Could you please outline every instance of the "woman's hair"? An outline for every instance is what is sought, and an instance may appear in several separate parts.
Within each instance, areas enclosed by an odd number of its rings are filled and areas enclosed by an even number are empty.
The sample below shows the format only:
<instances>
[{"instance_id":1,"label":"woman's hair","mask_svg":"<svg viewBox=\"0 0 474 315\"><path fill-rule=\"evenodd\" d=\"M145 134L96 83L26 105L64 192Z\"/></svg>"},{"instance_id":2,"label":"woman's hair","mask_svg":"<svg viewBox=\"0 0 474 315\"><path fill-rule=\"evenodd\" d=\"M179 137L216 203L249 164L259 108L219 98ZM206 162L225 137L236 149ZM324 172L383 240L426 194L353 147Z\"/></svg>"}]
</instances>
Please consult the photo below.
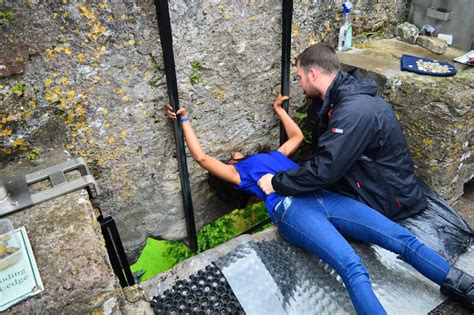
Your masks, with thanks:
<instances>
[{"instance_id":1,"label":"woman's hair","mask_svg":"<svg viewBox=\"0 0 474 315\"><path fill-rule=\"evenodd\" d=\"M209 179L208 177L209 184L212 188L216 190L216 194L221 200L234 209L241 209L246 206L248 201L251 196L243 191L238 190L230 183L221 179L213 174L209 173Z\"/></svg>"},{"instance_id":2,"label":"woman's hair","mask_svg":"<svg viewBox=\"0 0 474 315\"><path fill-rule=\"evenodd\" d=\"M210 173L209 174L208 181L210 186L216 191L216 195L224 202L235 209L240 209L244 208L247 204L250 198L253 198L253 196L249 194L242 191L236 189L234 185ZM269 152L270 148L266 145L258 145L256 153L262 153ZM242 159L234 160L236 162L240 162L249 156L245 155ZM227 164L231 161L220 161Z\"/></svg>"}]
</instances>

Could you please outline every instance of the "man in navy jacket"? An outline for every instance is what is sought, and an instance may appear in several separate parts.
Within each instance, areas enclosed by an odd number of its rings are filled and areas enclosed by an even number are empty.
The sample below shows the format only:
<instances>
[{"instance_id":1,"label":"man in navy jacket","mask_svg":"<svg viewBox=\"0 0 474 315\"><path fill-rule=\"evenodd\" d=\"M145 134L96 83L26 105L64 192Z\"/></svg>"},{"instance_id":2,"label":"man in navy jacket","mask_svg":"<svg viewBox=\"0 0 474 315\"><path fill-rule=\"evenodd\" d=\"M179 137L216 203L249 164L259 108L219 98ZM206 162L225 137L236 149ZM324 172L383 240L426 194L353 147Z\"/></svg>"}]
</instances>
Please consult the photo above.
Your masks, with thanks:
<instances>
[{"instance_id":1,"label":"man in navy jacket","mask_svg":"<svg viewBox=\"0 0 474 315\"><path fill-rule=\"evenodd\" d=\"M297 67L300 85L307 96L314 100L309 112L318 122L317 138L314 149L315 154L299 168L277 173L273 176L268 174L261 178L259 185L266 194L275 191L284 196L301 194L321 189L329 189L353 198L366 204L392 219L401 219L423 211L426 207L427 201L414 174L413 164L410 157L406 139L390 105L381 98L376 96L377 87L376 83L342 71L335 50L326 44L321 43L308 48L297 58Z\"/></svg>"},{"instance_id":2,"label":"man in navy jacket","mask_svg":"<svg viewBox=\"0 0 474 315\"><path fill-rule=\"evenodd\" d=\"M382 99L375 96L377 88L375 83L341 71L339 62L335 50L326 44L318 44L308 48L297 58L297 68L300 84L306 95L314 101L308 113L314 115L318 124L314 155L299 168L277 173L264 175L258 182L260 187L267 195L274 191L285 196L302 194L321 189L328 189L353 198L366 204L392 219L401 219L422 212L427 206L427 200L414 174L413 164L410 157L407 143L400 126L390 105ZM453 266L448 273L441 287L442 292L460 301L469 309L474 310L474 278Z\"/></svg>"}]
</instances>

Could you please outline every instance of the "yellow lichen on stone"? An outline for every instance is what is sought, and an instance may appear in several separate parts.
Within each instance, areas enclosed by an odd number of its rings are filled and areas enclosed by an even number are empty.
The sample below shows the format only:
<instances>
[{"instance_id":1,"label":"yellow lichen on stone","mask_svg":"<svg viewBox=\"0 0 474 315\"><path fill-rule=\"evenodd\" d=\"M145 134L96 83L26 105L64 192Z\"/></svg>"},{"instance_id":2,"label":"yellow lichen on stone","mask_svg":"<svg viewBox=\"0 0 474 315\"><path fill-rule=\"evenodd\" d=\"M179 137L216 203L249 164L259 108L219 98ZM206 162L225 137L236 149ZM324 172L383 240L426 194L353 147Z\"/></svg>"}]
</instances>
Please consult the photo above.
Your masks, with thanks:
<instances>
[{"instance_id":1,"label":"yellow lichen on stone","mask_svg":"<svg viewBox=\"0 0 474 315\"><path fill-rule=\"evenodd\" d=\"M66 93L67 100L72 100L75 95L75 91L73 90L68 90Z\"/></svg>"},{"instance_id":2,"label":"yellow lichen on stone","mask_svg":"<svg viewBox=\"0 0 474 315\"><path fill-rule=\"evenodd\" d=\"M211 96L220 101L224 101L226 99L228 90L229 88L226 86L218 86L211 91Z\"/></svg>"},{"instance_id":3,"label":"yellow lichen on stone","mask_svg":"<svg viewBox=\"0 0 474 315\"><path fill-rule=\"evenodd\" d=\"M15 148L19 147L25 144L25 140L23 138L19 138L15 140L12 145L14 149Z\"/></svg>"},{"instance_id":4,"label":"yellow lichen on stone","mask_svg":"<svg viewBox=\"0 0 474 315\"><path fill-rule=\"evenodd\" d=\"M61 77L60 80L59 80L62 85L68 85L69 83L69 81L67 77Z\"/></svg>"},{"instance_id":5,"label":"yellow lichen on stone","mask_svg":"<svg viewBox=\"0 0 474 315\"><path fill-rule=\"evenodd\" d=\"M224 20L229 20L233 17L233 13L229 11L227 12L225 12L224 16Z\"/></svg>"},{"instance_id":6,"label":"yellow lichen on stone","mask_svg":"<svg viewBox=\"0 0 474 315\"><path fill-rule=\"evenodd\" d=\"M431 139L423 139L423 144L426 146L430 146L432 145L434 141Z\"/></svg>"},{"instance_id":7,"label":"yellow lichen on stone","mask_svg":"<svg viewBox=\"0 0 474 315\"><path fill-rule=\"evenodd\" d=\"M299 32L299 25L298 23L294 23L293 26L292 37L298 37L300 33Z\"/></svg>"},{"instance_id":8,"label":"yellow lichen on stone","mask_svg":"<svg viewBox=\"0 0 474 315\"><path fill-rule=\"evenodd\" d=\"M9 137L12 133L13 131L10 129L3 129L2 132L2 136L5 137Z\"/></svg>"},{"instance_id":9,"label":"yellow lichen on stone","mask_svg":"<svg viewBox=\"0 0 474 315\"><path fill-rule=\"evenodd\" d=\"M67 115L66 119L66 123L68 124L72 124L74 120L74 115L70 114L68 115Z\"/></svg>"},{"instance_id":10,"label":"yellow lichen on stone","mask_svg":"<svg viewBox=\"0 0 474 315\"><path fill-rule=\"evenodd\" d=\"M96 18L94 14L90 11L89 10L85 5L81 4L77 4L76 6L80 9L81 13L88 19L92 20L96 20Z\"/></svg>"},{"instance_id":11,"label":"yellow lichen on stone","mask_svg":"<svg viewBox=\"0 0 474 315\"><path fill-rule=\"evenodd\" d=\"M46 87L50 87L52 83L52 80L48 78L49 79L45 79L44 82L44 86Z\"/></svg>"},{"instance_id":12,"label":"yellow lichen on stone","mask_svg":"<svg viewBox=\"0 0 474 315\"><path fill-rule=\"evenodd\" d=\"M81 61L81 63L85 61L85 57L84 54L80 53L79 53L76 58L80 63Z\"/></svg>"},{"instance_id":13,"label":"yellow lichen on stone","mask_svg":"<svg viewBox=\"0 0 474 315\"><path fill-rule=\"evenodd\" d=\"M131 39L127 41L125 46L132 46L136 44L134 43L136 43L134 39Z\"/></svg>"},{"instance_id":14,"label":"yellow lichen on stone","mask_svg":"<svg viewBox=\"0 0 474 315\"><path fill-rule=\"evenodd\" d=\"M33 108L34 109L36 109L37 108L36 101L35 99L30 99L28 102L29 106Z\"/></svg>"},{"instance_id":15,"label":"yellow lichen on stone","mask_svg":"<svg viewBox=\"0 0 474 315\"><path fill-rule=\"evenodd\" d=\"M315 32L311 32L309 36L308 43L310 44L307 46L310 46L318 43L318 40L317 40Z\"/></svg>"},{"instance_id":16,"label":"yellow lichen on stone","mask_svg":"<svg viewBox=\"0 0 474 315\"><path fill-rule=\"evenodd\" d=\"M44 95L45 100L51 103L58 101L58 97L59 98L57 94L50 90L47 90Z\"/></svg>"},{"instance_id":17,"label":"yellow lichen on stone","mask_svg":"<svg viewBox=\"0 0 474 315\"><path fill-rule=\"evenodd\" d=\"M48 49L46 49L46 53L48 57L52 59L56 59L56 55L54 50Z\"/></svg>"}]
</instances>

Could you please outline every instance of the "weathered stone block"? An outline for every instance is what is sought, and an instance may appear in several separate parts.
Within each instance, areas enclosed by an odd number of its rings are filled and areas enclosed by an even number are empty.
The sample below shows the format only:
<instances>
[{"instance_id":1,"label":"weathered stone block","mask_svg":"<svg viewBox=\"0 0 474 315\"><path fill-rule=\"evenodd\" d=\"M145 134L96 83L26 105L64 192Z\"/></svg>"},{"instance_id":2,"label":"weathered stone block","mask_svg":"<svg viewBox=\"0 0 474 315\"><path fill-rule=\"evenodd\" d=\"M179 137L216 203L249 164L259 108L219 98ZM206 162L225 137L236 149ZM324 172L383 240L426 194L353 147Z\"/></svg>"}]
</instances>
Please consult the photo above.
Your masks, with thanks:
<instances>
[{"instance_id":1,"label":"weathered stone block","mask_svg":"<svg viewBox=\"0 0 474 315\"><path fill-rule=\"evenodd\" d=\"M34 297L14 306L9 310L13 314L32 314L43 313L56 314L60 313L79 314L98 312L108 314L118 310L120 297L120 291L117 279L111 268L100 229L93 213L86 191L82 190L55 199L33 207L19 211L7 216L13 223L15 227L25 226L33 250L45 291Z\"/></svg>"},{"instance_id":2,"label":"weathered stone block","mask_svg":"<svg viewBox=\"0 0 474 315\"><path fill-rule=\"evenodd\" d=\"M406 42L410 44L415 44L419 34L419 30L417 26L409 23L405 22L397 26L396 30L396 34L400 39L401 41Z\"/></svg>"},{"instance_id":3,"label":"weathered stone block","mask_svg":"<svg viewBox=\"0 0 474 315\"><path fill-rule=\"evenodd\" d=\"M417 39L416 44L427 49L432 52L439 54L443 54L445 53L448 46L446 40L439 38L430 36L420 35Z\"/></svg>"}]
</instances>

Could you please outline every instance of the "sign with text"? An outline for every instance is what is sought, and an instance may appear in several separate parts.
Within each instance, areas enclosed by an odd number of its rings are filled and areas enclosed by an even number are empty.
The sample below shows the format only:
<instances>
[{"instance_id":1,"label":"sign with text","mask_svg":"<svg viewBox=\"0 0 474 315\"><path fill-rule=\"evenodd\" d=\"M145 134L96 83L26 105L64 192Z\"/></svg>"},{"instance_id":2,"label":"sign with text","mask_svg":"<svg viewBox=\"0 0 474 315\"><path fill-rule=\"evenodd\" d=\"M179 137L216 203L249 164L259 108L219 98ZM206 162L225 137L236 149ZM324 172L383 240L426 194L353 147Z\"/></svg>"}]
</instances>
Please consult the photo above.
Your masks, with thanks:
<instances>
[{"instance_id":1,"label":"sign with text","mask_svg":"<svg viewBox=\"0 0 474 315\"><path fill-rule=\"evenodd\" d=\"M37 267L35 259L24 226L16 230L16 237L20 247L18 251L0 260L0 264L4 263L4 268L0 268L0 312L5 310L13 305L22 301L43 291L44 289Z\"/></svg>"}]
</instances>

